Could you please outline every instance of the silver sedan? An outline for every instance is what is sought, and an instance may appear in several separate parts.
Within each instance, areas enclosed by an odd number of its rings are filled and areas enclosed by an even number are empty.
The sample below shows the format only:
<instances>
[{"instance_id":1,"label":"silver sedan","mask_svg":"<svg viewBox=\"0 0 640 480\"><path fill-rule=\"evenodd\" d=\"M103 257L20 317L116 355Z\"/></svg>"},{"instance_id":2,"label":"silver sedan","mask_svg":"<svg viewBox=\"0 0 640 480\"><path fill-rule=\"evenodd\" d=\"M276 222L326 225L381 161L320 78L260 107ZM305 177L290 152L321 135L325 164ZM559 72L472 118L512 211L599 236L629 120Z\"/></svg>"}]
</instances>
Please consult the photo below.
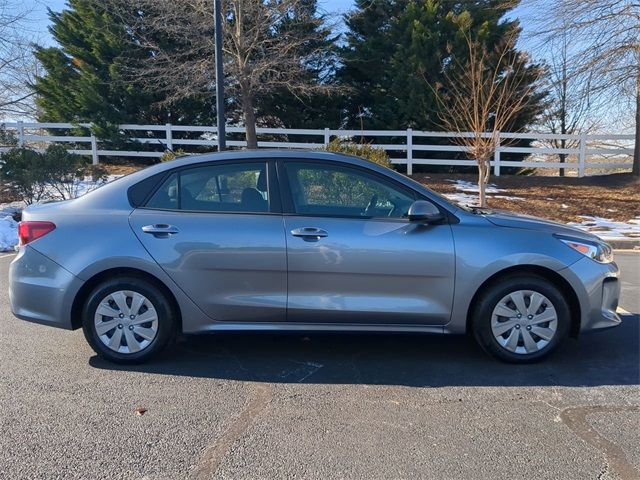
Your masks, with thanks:
<instances>
[{"instance_id":1,"label":"silver sedan","mask_svg":"<svg viewBox=\"0 0 640 480\"><path fill-rule=\"evenodd\" d=\"M423 186L402 175L359 158L321 152L247 151L186 157L153 166L110 183L78 199L28 207L19 226L20 248L10 270L10 295L13 314L22 319L71 330L81 328L96 354L116 363L140 363L160 351L178 333L190 334L241 331L403 332L474 335L481 347L499 359L512 362L531 362L547 356L567 337L618 325L619 273L609 246L588 233L540 219L454 205Z\"/></svg>"}]
</instances>

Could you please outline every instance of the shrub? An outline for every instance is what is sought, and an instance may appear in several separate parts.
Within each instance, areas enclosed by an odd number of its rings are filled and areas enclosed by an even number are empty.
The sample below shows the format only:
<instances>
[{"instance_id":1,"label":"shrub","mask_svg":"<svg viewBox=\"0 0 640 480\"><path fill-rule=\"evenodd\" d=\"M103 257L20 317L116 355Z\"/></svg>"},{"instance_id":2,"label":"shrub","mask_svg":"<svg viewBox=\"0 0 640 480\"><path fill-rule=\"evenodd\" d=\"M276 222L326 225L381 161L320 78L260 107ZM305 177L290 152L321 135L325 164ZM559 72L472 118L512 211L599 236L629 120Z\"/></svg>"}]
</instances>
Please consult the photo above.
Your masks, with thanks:
<instances>
[{"instance_id":1,"label":"shrub","mask_svg":"<svg viewBox=\"0 0 640 480\"><path fill-rule=\"evenodd\" d=\"M9 190L15 195L23 200L27 205L44 199L46 195L47 187L43 180L44 176L44 157L38 152L24 148L14 148L0 155L0 178Z\"/></svg>"},{"instance_id":2,"label":"shrub","mask_svg":"<svg viewBox=\"0 0 640 480\"><path fill-rule=\"evenodd\" d=\"M11 130L7 130L4 124L0 124L0 147L13 147L17 146L18 142L15 132Z\"/></svg>"},{"instance_id":3,"label":"shrub","mask_svg":"<svg viewBox=\"0 0 640 480\"><path fill-rule=\"evenodd\" d=\"M357 156L377 164L389 168L393 168L387 152L380 148L376 148L370 144L359 144L346 141L336 138L328 144L325 148L326 151Z\"/></svg>"},{"instance_id":4,"label":"shrub","mask_svg":"<svg viewBox=\"0 0 640 480\"><path fill-rule=\"evenodd\" d=\"M174 151L170 150L166 150L160 158L160 161L163 162L175 160L177 158L186 155L186 152L182 149L178 149Z\"/></svg>"},{"instance_id":5,"label":"shrub","mask_svg":"<svg viewBox=\"0 0 640 480\"><path fill-rule=\"evenodd\" d=\"M46 185L50 187L52 198L70 199L76 197L83 192L84 182L85 178L89 177L95 182L104 181L106 178L106 173L101 167L92 165L85 157L67 152L63 145L51 144L44 153L44 174L42 179Z\"/></svg>"},{"instance_id":6,"label":"shrub","mask_svg":"<svg viewBox=\"0 0 640 480\"><path fill-rule=\"evenodd\" d=\"M50 199L55 200L74 198L83 192L85 177L89 176L94 181L105 180L106 172L99 167L93 166L84 158L78 155L68 153L63 146L53 144L43 154L33 150L22 148L14 148L0 155L0 178L13 193L28 204Z\"/></svg>"}]
</instances>

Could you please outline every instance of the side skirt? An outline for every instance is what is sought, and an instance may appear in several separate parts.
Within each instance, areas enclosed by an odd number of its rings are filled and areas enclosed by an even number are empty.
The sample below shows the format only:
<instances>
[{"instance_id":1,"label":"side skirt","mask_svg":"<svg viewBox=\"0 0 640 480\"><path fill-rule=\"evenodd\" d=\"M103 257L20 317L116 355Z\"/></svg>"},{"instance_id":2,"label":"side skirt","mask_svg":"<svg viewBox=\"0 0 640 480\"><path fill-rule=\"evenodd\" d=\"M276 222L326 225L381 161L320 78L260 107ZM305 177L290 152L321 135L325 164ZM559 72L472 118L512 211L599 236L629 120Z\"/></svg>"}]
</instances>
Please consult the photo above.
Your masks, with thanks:
<instances>
[{"instance_id":1,"label":"side skirt","mask_svg":"<svg viewBox=\"0 0 640 480\"><path fill-rule=\"evenodd\" d=\"M306 323L269 323L265 322L261 323L242 323L238 322L230 323L216 322L207 325L196 331L183 332L188 334L223 332L261 331L268 332L364 332L417 333L448 334L453 333L442 325L434 326L412 325L348 324L330 324L324 323L320 324Z\"/></svg>"}]
</instances>

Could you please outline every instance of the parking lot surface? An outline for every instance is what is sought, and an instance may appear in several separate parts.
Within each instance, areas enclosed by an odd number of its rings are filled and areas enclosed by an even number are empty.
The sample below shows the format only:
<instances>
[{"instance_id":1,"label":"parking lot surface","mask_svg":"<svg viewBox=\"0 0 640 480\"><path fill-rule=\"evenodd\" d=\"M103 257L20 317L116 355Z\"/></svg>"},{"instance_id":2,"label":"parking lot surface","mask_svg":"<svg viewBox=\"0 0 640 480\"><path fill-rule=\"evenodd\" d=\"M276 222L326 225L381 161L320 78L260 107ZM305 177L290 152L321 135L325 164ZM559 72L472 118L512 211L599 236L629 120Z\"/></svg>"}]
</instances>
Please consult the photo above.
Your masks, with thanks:
<instances>
[{"instance_id":1,"label":"parking lot surface","mask_svg":"<svg viewBox=\"0 0 640 480\"><path fill-rule=\"evenodd\" d=\"M506 365L488 358L469 338L408 335L221 335L183 339L153 363L131 367L118 367L99 360L87 346L81 331L62 331L17 320L11 315L7 295L7 270L13 254L0 257L0 479L154 479L264 478L599 479L640 479L640 254L627 253L616 255L623 272L623 326L570 341L544 363L522 366ZM140 406L147 411L141 415L135 412Z\"/></svg>"}]
</instances>

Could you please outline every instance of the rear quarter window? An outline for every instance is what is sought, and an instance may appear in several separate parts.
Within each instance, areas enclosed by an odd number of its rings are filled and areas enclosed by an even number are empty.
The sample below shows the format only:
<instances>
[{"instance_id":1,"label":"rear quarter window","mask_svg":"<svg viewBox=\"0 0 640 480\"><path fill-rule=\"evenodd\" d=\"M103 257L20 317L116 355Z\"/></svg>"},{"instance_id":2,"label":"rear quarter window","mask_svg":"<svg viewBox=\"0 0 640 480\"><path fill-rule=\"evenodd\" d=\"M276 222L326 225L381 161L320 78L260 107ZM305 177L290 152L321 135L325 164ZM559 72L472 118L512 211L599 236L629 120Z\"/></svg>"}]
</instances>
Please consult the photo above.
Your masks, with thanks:
<instances>
[{"instance_id":1,"label":"rear quarter window","mask_svg":"<svg viewBox=\"0 0 640 480\"><path fill-rule=\"evenodd\" d=\"M167 172L161 172L145 179L137 183L129 188L127 193L129 202L132 207L139 207L144 205L146 201L157 186L166 176Z\"/></svg>"}]
</instances>

